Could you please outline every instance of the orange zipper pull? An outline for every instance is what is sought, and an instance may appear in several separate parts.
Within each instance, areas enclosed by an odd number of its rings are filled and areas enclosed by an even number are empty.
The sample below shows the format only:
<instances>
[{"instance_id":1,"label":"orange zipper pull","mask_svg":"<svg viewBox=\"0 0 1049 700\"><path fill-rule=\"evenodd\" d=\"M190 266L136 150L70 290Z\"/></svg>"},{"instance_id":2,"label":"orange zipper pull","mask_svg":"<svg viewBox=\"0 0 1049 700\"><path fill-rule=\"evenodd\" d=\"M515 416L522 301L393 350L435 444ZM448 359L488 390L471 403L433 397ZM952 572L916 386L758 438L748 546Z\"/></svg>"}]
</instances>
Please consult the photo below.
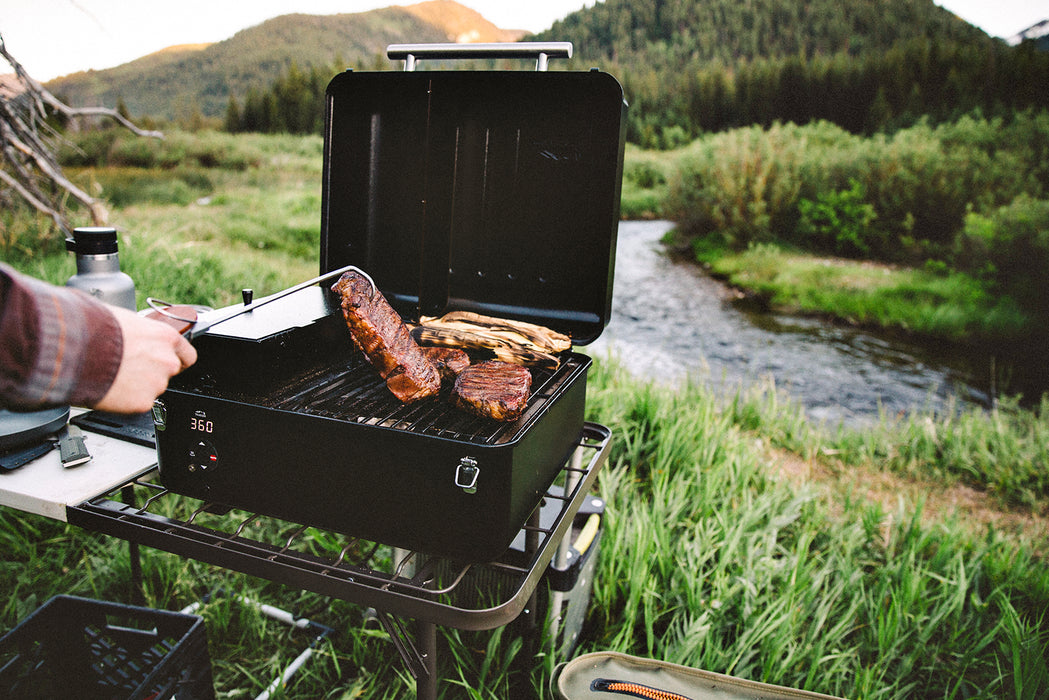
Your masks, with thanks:
<instances>
[{"instance_id":1,"label":"orange zipper pull","mask_svg":"<svg viewBox=\"0 0 1049 700\"><path fill-rule=\"evenodd\" d=\"M603 679L594 679L589 687L593 691L599 691L653 700L691 700L685 696L680 694L626 681Z\"/></svg>"}]
</instances>

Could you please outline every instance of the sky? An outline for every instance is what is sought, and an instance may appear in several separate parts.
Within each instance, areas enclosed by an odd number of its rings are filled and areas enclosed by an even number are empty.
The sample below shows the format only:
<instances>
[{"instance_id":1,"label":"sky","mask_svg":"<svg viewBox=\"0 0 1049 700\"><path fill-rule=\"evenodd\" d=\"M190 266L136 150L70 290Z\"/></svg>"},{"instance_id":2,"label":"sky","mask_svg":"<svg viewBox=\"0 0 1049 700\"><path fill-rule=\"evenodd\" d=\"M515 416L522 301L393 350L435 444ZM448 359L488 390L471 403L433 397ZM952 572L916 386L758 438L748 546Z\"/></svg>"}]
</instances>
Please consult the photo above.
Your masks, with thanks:
<instances>
[{"instance_id":1,"label":"sky","mask_svg":"<svg viewBox=\"0 0 1049 700\"><path fill-rule=\"evenodd\" d=\"M230 37L238 31L286 13L327 14L360 12L381 7L414 4L415 0L216 0L0 0L0 31L8 50L35 79L45 82L58 76L84 70L110 68L173 45L217 42ZM1007 38L1049 16L1048 0L935 0L939 4L993 36ZM461 4L475 10L502 29L523 29L536 32L549 28L553 22L585 6L592 6L595 0L458 0ZM0 73L10 72L6 62L0 61Z\"/></svg>"}]
</instances>

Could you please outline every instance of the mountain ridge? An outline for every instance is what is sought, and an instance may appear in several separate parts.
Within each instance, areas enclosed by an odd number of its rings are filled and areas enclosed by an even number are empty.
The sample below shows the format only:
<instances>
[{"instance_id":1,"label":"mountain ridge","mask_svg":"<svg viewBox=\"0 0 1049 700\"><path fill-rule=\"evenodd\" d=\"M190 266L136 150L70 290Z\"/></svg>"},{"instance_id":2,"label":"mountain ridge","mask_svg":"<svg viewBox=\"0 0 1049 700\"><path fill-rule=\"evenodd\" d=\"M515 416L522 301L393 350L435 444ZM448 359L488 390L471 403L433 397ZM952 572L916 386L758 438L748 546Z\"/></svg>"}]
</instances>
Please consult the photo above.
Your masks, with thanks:
<instances>
[{"instance_id":1,"label":"mountain ridge","mask_svg":"<svg viewBox=\"0 0 1049 700\"><path fill-rule=\"evenodd\" d=\"M883 0L875 5L866 0L747 0L606 0L570 13L533 39L573 42L576 58L557 62L556 69L599 67L632 82L634 100L654 105L686 75L710 69L732 74L762 60L805 60L834 56L852 58L889 53L914 40L979 46L985 53L1007 45L929 0ZM528 36L525 32L499 29L475 11L452 0L431 0L407 6L393 6L357 13L329 15L288 14L273 18L205 47L173 47L110 69L75 74L50 81L47 86L64 101L80 106L125 104L131 115L181 119L194 116L221 117L233 97L240 101L251 91L266 91L293 67L305 74L313 67L334 72L347 68L386 70L399 68L384 57L387 44L465 41L514 41ZM639 91L641 77L652 89Z\"/></svg>"},{"instance_id":2,"label":"mountain ridge","mask_svg":"<svg viewBox=\"0 0 1049 700\"><path fill-rule=\"evenodd\" d=\"M983 31L930 0L880 0L877 4L861 0L808 0L802 4L789 0L694 0L606 0L589 9L572 13L535 36L542 41L563 37L574 42L576 54L594 60L599 57L612 61L636 61L642 56L681 65L690 61L719 61L728 66L737 61L764 58L810 57L844 52L854 56L873 51L884 51L901 41L922 36L968 42L995 41Z\"/></svg>"},{"instance_id":3,"label":"mountain ridge","mask_svg":"<svg viewBox=\"0 0 1049 700\"><path fill-rule=\"evenodd\" d=\"M523 30L502 30L473 10L451 0L432 0L407 6L391 6L363 12L328 15L285 14L241 30L225 40L206 45L180 45L169 47L112 68L80 72L60 77L45 83L49 90L68 103L79 106L115 106L122 101L132 117L190 118L194 113L208 117L222 116L232 95L240 99L250 88L267 89L287 68L332 67L336 71L351 67L392 68L383 55L387 45L401 43L446 43L468 38L472 41L517 41L526 34Z\"/></svg>"},{"instance_id":4,"label":"mountain ridge","mask_svg":"<svg viewBox=\"0 0 1049 700\"><path fill-rule=\"evenodd\" d=\"M529 33L524 30L499 28L484 18L480 13L453 0L429 0L402 8L428 23L446 30L449 41L456 43L493 43L518 41Z\"/></svg>"}]
</instances>

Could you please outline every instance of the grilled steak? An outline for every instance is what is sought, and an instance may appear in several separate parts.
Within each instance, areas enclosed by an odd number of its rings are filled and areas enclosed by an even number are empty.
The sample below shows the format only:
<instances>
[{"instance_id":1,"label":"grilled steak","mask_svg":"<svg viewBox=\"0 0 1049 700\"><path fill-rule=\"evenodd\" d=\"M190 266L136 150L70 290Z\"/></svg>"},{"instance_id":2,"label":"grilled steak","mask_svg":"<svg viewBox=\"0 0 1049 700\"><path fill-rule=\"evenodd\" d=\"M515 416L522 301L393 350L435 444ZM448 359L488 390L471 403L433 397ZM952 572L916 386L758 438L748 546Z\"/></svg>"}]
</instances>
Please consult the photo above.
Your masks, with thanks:
<instances>
[{"instance_id":1,"label":"grilled steak","mask_svg":"<svg viewBox=\"0 0 1049 700\"><path fill-rule=\"evenodd\" d=\"M461 349L445 347L429 347L423 346L421 349L436 367L442 380L453 381L460 372L470 365L470 359L467 353Z\"/></svg>"},{"instance_id":2,"label":"grilled steak","mask_svg":"<svg viewBox=\"0 0 1049 700\"><path fill-rule=\"evenodd\" d=\"M524 366L494 360L490 360L464 368L457 376L452 393L452 401L460 408L478 416L499 421L515 421L522 415L530 395L531 379L531 372Z\"/></svg>"},{"instance_id":3,"label":"grilled steak","mask_svg":"<svg viewBox=\"0 0 1049 700\"><path fill-rule=\"evenodd\" d=\"M413 339L399 315L366 277L354 271L346 271L331 289L341 296L341 309L354 341L386 382L388 388L402 403L410 403L437 395L440 389L440 378L436 368Z\"/></svg>"}]
</instances>

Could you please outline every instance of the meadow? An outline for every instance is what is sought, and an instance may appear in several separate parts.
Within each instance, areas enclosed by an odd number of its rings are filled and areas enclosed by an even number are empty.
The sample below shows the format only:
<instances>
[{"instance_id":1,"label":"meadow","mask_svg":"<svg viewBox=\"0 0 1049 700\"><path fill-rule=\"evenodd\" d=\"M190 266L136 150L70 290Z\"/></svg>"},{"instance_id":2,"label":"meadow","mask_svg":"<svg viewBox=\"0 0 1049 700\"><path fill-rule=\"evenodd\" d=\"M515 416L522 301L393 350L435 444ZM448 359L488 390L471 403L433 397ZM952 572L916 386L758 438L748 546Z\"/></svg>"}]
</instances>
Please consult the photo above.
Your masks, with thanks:
<instances>
[{"instance_id":1,"label":"meadow","mask_svg":"<svg viewBox=\"0 0 1049 700\"><path fill-rule=\"evenodd\" d=\"M1049 474L1049 402L1024 410L1005 397L994 410L961 410L942 415L884 416L876 426L857 432L813 424L774 386L725 394L697 385L666 387L633 379L610 357L597 357L588 382L587 418L613 429L612 451L596 487L607 504L592 598L579 651L615 650L793 687L853 698L974 697L1039 698L1049 694ZM165 141L132 143L117 135L82 144L66 165L77 180L107 198L120 233L122 267L135 278L139 296L218 306L235 302L246 285L263 295L316 275L320 204L321 140L311 137L171 133ZM143 595L150 606L177 611L219 589L255 598L328 625L334 630L288 687L274 698L410 698L413 686L385 633L365 624L365 610L346 604L143 547ZM57 592L131 603L130 560L126 543L6 508L0 510L0 584L6 592L0 628L8 629ZM440 631L438 659L442 698L551 697L548 684L561 660L510 627L489 632ZM203 604L219 698L255 697L310 641L224 596ZM4 212L3 256L23 270L59 283L72 273L72 259L35 218ZM623 211L659 215L665 156L629 149Z\"/></svg>"}]
</instances>

